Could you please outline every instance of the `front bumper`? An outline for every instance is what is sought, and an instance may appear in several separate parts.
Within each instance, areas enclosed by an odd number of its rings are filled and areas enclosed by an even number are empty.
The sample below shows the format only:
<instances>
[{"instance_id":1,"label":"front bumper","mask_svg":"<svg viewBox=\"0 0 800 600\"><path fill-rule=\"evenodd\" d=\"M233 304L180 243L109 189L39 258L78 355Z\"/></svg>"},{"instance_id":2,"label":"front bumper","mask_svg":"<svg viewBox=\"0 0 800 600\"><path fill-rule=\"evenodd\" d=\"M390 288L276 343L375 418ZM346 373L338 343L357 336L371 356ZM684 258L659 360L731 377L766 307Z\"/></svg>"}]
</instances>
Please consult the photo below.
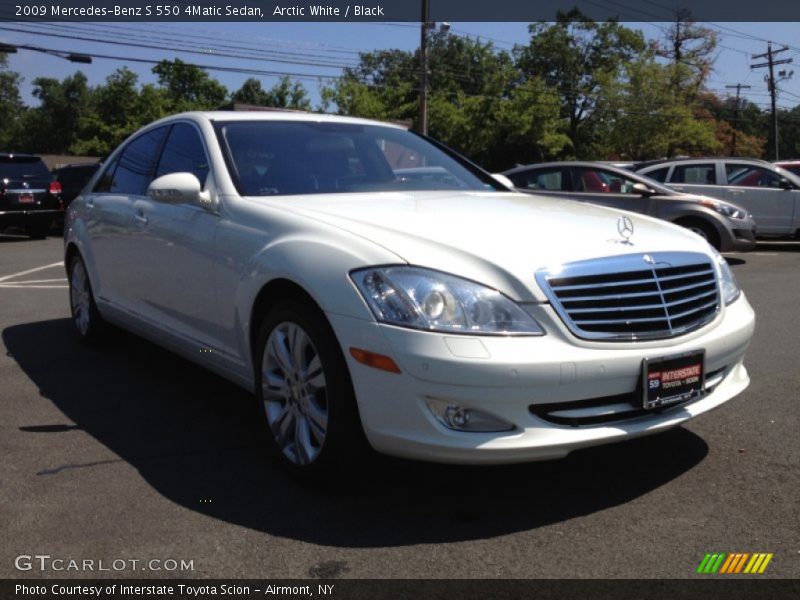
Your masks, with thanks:
<instances>
[{"instance_id":1,"label":"front bumper","mask_svg":"<svg viewBox=\"0 0 800 600\"><path fill-rule=\"evenodd\" d=\"M24 210L0 210L0 225L5 226L24 226L36 222L52 220L63 215L63 211L56 209L28 209Z\"/></svg>"},{"instance_id":2,"label":"front bumper","mask_svg":"<svg viewBox=\"0 0 800 600\"><path fill-rule=\"evenodd\" d=\"M725 252L732 251L746 252L752 250L756 247L756 232L755 228L740 227L731 229L730 234L727 239L722 245L721 251Z\"/></svg>"},{"instance_id":3,"label":"front bumper","mask_svg":"<svg viewBox=\"0 0 800 600\"><path fill-rule=\"evenodd\" d=\"M335 315L328 315L348 360L365 434L374 448L382 453L436 462L467 463L512 463L563 457L575 449L660 432L716 408L744 390L750 382L742 361L754 330L754 314L744 295L709 324L697 331L670 340L630 343L588 342L577 339L569 333L548 304L529 308L549 333L541 337L468 337L416 331ZM665 409L599 423L582 425L558 424L535 414L540 406L635 394L641 377L642 359L673 355L699 349L705 350L705 372L717 374L712 390L700 399ZM429 398L451 401L468 408L481 410L514 425L514 431L495 433L456 432L441 425L426 406ZM384 372L356 362L348 351L352 346L391 356L403 371L399 374Z\"/></svg>"}]
</instances>

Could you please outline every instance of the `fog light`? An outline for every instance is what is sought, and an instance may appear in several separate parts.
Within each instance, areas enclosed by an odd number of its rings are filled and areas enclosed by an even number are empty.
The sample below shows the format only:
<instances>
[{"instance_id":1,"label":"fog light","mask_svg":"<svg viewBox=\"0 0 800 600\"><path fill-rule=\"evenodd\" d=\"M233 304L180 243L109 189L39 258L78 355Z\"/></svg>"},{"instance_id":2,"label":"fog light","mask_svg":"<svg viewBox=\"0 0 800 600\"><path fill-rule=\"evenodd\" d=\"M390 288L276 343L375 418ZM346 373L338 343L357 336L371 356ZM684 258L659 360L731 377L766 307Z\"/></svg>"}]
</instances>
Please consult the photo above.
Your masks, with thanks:
<instances>
[{"instance_id":1,"label":"fog light","mask_svg":"<svg viewBox=\"0 0 800 600\"><path fill-rule=\"evenodd\" d=\"M430 398L426 398L427 406L439 422L449 429L468 432L497 432L510 431L514 429L514 425L478 409L464 407L452 401Z\"/></svg>"}]
</instances>

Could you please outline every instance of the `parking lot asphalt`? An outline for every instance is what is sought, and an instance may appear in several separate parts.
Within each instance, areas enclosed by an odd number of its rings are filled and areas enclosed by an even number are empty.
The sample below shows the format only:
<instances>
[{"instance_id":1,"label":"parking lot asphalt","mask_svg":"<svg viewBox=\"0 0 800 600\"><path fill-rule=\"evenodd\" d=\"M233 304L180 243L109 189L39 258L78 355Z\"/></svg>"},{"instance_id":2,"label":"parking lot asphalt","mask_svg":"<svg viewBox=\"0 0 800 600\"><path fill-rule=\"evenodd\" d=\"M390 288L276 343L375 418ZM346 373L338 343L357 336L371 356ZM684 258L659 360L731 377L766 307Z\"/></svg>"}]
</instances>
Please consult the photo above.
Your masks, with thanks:
<instances>
[{"instance_id":1,"label":"parking lot asphalt","mask_svg":"<svg viewBox=\"0 0 800 600\"><path fill-rule=\"evenodd\" d=\"M747 391L718 410L659 436L577 452L560 461L488 468L440 466L386 459L377 461L356 482L318 487L297 484L263 458L250 415L250 397L237 387L168 352L123 332L92 349L77 343L69 318L60 238L37 241L0 234L0 383L0 578L73 577L276 577L421 578L644 577L691 578L706 552L774 552L774 557L763 577L800 578L800 310L800 242L763 242L754 253L728 255L735 273L757 313L757 329L746 363L753 381ZM127 561L122 570L92 571L17 570L14 559L21 555L45 555L66 560ZM146 560L156 569L170 559L192 561L193 571L142 570Z\"/></svg>"}]
</instances>

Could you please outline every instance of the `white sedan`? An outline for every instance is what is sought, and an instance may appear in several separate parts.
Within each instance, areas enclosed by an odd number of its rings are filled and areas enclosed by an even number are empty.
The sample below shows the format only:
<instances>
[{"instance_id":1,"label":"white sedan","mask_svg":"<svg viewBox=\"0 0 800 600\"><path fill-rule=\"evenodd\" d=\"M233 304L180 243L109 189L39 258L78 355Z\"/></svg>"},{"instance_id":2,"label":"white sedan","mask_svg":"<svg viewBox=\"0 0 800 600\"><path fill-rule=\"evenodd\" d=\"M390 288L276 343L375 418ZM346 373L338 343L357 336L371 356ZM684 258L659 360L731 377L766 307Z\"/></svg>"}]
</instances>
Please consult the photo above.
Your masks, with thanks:
<instances>
[{"instance_id":1,"label":"white sedan","mask_svg":"<svg viewBox=\"0 0 800 600\"><path fill-rule=\"evenodd\" d=\"M117 149L69 209L64 238L72 314L79 336L91 341L108 321L151 339L254 392L268 445L288 467L308 474L354 463L371 447L383 453L439 462L504 463L562 457L578 448L659 432L720 406L744 390L750 381L742 361L753 333L754 314L725 261L701 238L677 226L611 209L515 193L465 159L401 127L358 119L291 112L247 113L208 112L180 114L146 126ZM447 176L409 178L406 174L430 171Z\"/></svg>"}]
</instances>

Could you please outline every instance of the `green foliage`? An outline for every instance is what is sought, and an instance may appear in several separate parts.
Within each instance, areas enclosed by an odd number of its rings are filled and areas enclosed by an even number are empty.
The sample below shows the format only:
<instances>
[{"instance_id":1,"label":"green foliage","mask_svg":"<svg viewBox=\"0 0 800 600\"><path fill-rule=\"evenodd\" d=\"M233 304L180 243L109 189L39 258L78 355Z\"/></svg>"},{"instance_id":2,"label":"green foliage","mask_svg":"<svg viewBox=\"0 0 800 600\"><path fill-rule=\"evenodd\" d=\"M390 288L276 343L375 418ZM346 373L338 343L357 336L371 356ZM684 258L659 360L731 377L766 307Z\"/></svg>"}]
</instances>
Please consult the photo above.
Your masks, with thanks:
<instances>
[{"instance_id":1,"label":"green foliage","mask_svg":"<svg viewBox=\"0 0 800 600\"><path fill-rule=\"evenodd\" d=\"M0 149L16 150L13 145L17 136L24 107L20 96L19 87L22 81L22 76L12 71L8 70L6 56L0 53L0 116Z\"/></svg>"},{"instance_id":2,"label":"green foliage","mask_svg":"<svg viewBox=\"0 0 800 600\"><path fill-rule=\"evenodd\" d=\"M722 149L716 137L715 121L707 113L703 114L693 108L682 93L671 86L674 76L674 67L670 65L664 66L648 58L627 64L622 79L605 81L598 111L600 136L594 146L594 155L601 158L636 160L643 160L680 155L713 154Z\"/></svg>"},{"instance_id":3,"label":"green foliage","mask_svg":"<svg viewBox=\"0 0 800 600\"><path fill-rule=\"evenodd\" d=\"M285 76L268 91L264 90L260 81L254 78L247 79L239 90L235 91L231 96L232 101L259 106L303 110L311 110L311 104L306 90L302 84L298 82L293 83L289 76Z\"/></svg>"},{"instance_id":4,"label":"green foliage","mask_svg":"<svg viewBox=\"0 0 800 600\"><path fill-rule=\"evenodd\" d=\"M173 61L162 61L152 68L152 72L157 75L159 84L164 91L166 96L168 110L172 113L195 110L208 110L217 108L224 103L228 95L227 89L223 85L200 68L190 64L185 63L178 58Z\"/></svg>"},{"instance_id":5,"label":"green foliage","mask_svg":"<svg viewBox=\"0 0 800 600\"><path fill-rule=\"evenodd\" d=\"M627 63L650 52L641 33L614 22L597 23L590 20L576 9L566 13L559 12L555 23L538 22L529 26L531 38L527 46L515 48L516 64L522 81L538 76L550 87L557 91L561 107L561 115L566 121L566 133L571 141L572 154L582 157L591 146L596 137L597 98L603 85L620 77Z\"/></svg>"},{"instance_id":6,"label":"green foliage","mask_svg":"<svg viewBox=\"0 0 800 600\"><path fill-rule=\"evenodd\" d=\"M40 100L40 106L26 110L21 119L21 131L16 145L23 150L42 153L59 153L69 148L78 140L80 123L89 108L91 91L88 85L86 76L79 71L61 81L51 78L37 78L33 80L33 95Z\"/></svg>"}]
</instances>

